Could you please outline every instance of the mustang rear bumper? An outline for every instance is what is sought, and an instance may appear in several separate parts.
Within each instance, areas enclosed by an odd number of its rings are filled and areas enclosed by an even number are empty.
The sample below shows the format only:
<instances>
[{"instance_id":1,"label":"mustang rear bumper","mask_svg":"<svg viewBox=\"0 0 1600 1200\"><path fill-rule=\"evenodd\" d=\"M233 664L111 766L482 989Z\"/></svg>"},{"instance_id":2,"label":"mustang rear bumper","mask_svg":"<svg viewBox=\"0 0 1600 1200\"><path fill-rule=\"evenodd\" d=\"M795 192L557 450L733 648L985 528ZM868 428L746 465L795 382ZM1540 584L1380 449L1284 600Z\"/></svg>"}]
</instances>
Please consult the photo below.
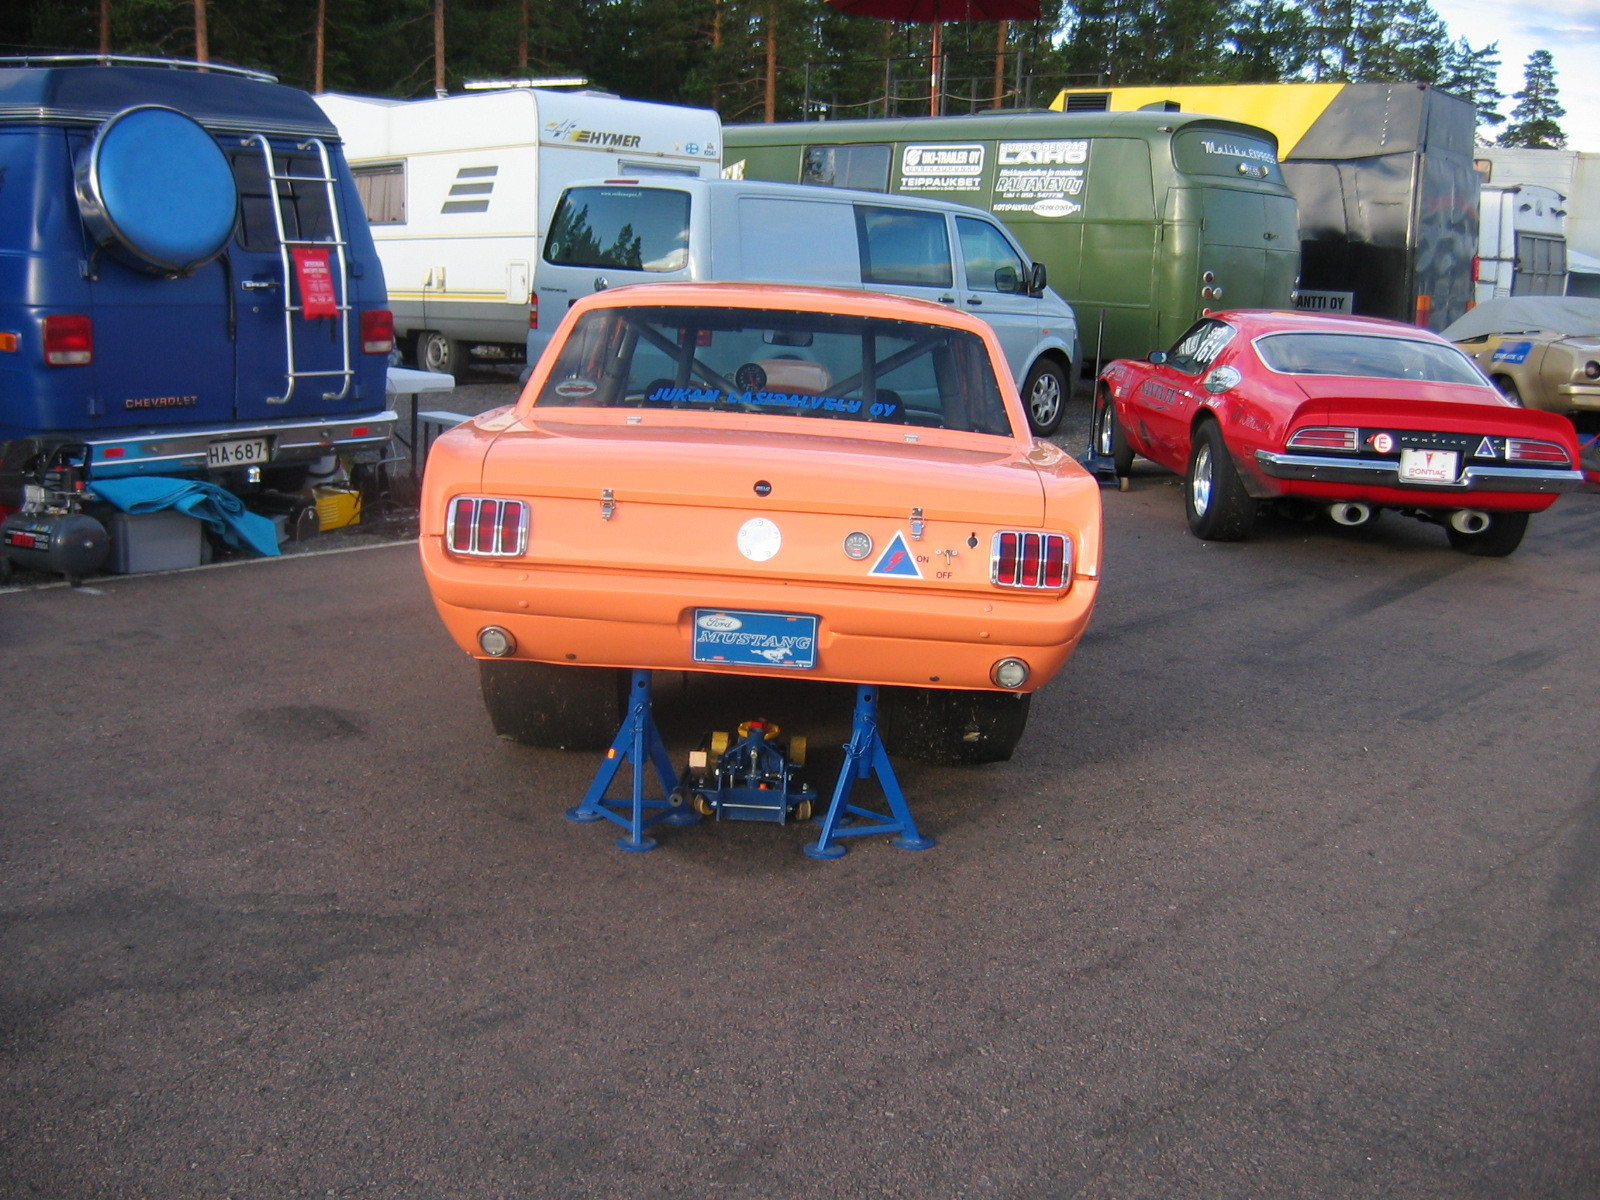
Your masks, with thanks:
<instances>
[{"instance_id":1,"label":"mustang rear bumper","mask_svg":"<svg viewBox=\"0 0 1600 1200\"><path fill-rule=\"evenodd\" d=\"M459 647L476 657L484 657L476 638L488 624L503 627L516 638L515 658L562 664L700 671L870 684L994 690L989 671L998 660L1015 656L1028 664L1031 676L1020 691L1035 691L1058 672L1080 640L1094 605L1098 580L1078 575L1065 595L957 592L879 586L845 587L749 578L542 568L530 564L465 561L445 553L436 535L419 539L424 569L440 616ZM816 666L812 669L723 666L693 661L693 615L695 608L721 608L819 615Z\"/></svg>"},{"instance_id":2,"label":"mustang rear bumper","mask_svg":"<svg viewBox=\"0 0 1600 1200\"><path fill-rule=\"evenodd\" d=\"M1400 481L1397 461L1278 453L1258 449L1255 453L1256 466L1265 476L1282 480L1393 489L1406 494L1419 504L1431 497L1445 498L1462 493L1517 493L1529 495L1554 495L1581 487L1585 478L1583 471L1545 468L1516 468L1497 465L1468 465L1455 483L1419 485Z\"/></svg>"}]
</instances>

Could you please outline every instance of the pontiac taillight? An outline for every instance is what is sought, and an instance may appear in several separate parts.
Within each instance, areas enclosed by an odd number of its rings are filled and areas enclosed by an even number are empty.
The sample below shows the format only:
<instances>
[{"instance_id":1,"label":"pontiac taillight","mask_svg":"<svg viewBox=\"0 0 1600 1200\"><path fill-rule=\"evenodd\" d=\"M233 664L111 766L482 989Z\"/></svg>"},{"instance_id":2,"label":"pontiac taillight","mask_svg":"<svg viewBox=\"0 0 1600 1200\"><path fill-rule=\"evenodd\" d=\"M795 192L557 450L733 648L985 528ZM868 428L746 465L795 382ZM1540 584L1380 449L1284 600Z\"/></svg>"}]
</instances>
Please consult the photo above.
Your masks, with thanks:
<instances>
[{"instance_id":1,"label":"pontiac taillight","mask_svg":"<svg viewBox=\"0 0 1600 1200\"><path fill-rule=\"evenodd\" d=\"M991 552L991 579L997 586L1044 590L1059 590L1068 586L1071 573L1071 541L1065 534L1018 531L1000 531L993 536Z\"/></svg>"},{"instance_id":2,"label":"pontiac taillight","mask_svg":"<svg viewBox=\"0 0 1600 1200\"><path fill-rule=\"evenodd\" d=\"M1357 447L1359 434L1357 429L1345 427L1308 427L1296 431L1288 440L1287 444L1290 449L1312 449L1342 451L1354 451Z\"/></svg>"},{"instance_id":3,"label":"pontiac taillight","mask_svg":"<svg viewBox=\"0 0 1600 1200\"><path fill-rule=\"evenodd\" d=\"M1546 441L1511 437L1506 440L1506 461L1565 467L1570 466L1570 459L1565 449L1559 444Z\"/></svg>"},{"instance_id":4,"label":"pontiac taillight","mask_svg":"<svg viewBox=\"0 0 1600 1200\"><path fill-rule=\"evenodd\" d=\"M462 555L485 557L518 557L526 552L530 522L528 505L522 501L463 496L454 498L449 505L445 544L451 552Z\"/></svg>"}]
</instances>

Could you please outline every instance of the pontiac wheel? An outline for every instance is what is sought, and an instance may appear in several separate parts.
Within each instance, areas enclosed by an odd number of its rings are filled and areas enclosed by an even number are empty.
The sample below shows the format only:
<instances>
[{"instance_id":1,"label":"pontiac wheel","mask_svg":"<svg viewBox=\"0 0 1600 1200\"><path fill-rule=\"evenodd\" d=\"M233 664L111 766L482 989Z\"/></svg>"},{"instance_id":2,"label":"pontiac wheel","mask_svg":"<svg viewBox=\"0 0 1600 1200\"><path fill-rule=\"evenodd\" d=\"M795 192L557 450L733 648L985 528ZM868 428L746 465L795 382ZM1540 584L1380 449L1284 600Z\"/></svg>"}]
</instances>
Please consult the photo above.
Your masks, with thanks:
<instances>
[{"instance_id":1,"label":"pontiac wheel","mask_svg":"<svg viewBox=\"0 0 1600 1200\"><path fill-rule=\"evenodd\" d=\"M1111 458L1121 491L1126 489L1134 455L1116 415L1113 398L1107 391L1102 390L1098 396L1095 415L1094 452L1097 456Z\"/></svg>"},{"instance_id":2,"label":"pontiac wheel","mask_svg":"<svg viewBox=\"0 0 1600 1200\"><path fill-rule=\"evenodd\" d=\"M1249 532L1256 514L1256 503L1245 490L1219 428L1214 421L1205 420L1196 429L1185 482L1186 515L1191 532L1201 540L1234 541L1243 539Z\"/></svg>"},{"instance_id":3,"label":"pontiac wheel","mask_svg":"<svg viewBox=\"0 0 1600 1200\"><path fill-rule=\"evenodd\" d=\"M1502 557L1511 554L1523 540L1529 521L1529 513L1502 512L1492 514L1487 528L1477 533L1463 533L1446 524L1446 532L1452 547L1470 555L1486 557Z\"/></svg>"}]
</instances>

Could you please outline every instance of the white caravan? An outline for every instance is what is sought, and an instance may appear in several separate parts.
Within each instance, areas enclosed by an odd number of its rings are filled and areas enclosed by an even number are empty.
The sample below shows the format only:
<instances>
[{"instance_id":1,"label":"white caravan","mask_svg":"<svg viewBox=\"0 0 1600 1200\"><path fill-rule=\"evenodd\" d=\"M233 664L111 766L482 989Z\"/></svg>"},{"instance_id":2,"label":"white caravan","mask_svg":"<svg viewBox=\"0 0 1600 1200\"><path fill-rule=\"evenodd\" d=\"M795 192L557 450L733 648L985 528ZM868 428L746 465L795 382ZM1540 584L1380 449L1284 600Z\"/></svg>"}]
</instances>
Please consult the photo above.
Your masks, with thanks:
<instances>
[{"instance_id":1,"label":"white caravan","mask_svg":"<svg viewBox=\"0 0 1600 1200\"><path fill-rule=\"evenodd\" d=\"M578 179L648 173L714 177L720 173L721 124L714 111L620 99L608 94L530 88L510 88L422 100L405 101L327 93L315 98L338 130L366 211L386 278L397 340L410 361L427 370L455 374L464 369L473 346L496 346L519 358L535 311L534 273L551 210L565 185Z\"/></svg>"},{"instance_id":2,"label":"white caravan","mask_svg":"<svg viewBox=\"0 0 1600 1200\"><path fill-rule=\"evenodd\" d=\"M1566 197L1551 187L1529 184L1503 186L1484 183L1480 192L1479 252L1476 276L1475 302L1510 296L1565 294L1568 268L1565 231Z\"/></svg>"}]
</instances>

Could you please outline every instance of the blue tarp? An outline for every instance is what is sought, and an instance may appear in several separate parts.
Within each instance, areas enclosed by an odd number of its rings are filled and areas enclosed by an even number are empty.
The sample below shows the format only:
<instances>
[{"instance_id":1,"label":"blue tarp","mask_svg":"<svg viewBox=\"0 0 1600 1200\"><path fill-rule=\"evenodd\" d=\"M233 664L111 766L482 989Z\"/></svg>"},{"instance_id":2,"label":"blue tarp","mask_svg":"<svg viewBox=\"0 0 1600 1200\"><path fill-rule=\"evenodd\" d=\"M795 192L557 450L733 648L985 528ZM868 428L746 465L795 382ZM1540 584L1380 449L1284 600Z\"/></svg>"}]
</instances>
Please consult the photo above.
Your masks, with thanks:
<instances>
[{"instance_id":1,"label":"blue tarp","mask_svg":"<svg viewBox=\"0 0 1600 1200\"><path fill-rule=\"evenodd\" d=\"M247 511L239 497L216 485L206 482L163 477L143 476L93 481L91 488L93 493L122 511L130 513L148 513L170 508L203 521L230 546L247 549L264 556L279 555L276 526L270 519Z\"/></svg>"}]
</instances>

